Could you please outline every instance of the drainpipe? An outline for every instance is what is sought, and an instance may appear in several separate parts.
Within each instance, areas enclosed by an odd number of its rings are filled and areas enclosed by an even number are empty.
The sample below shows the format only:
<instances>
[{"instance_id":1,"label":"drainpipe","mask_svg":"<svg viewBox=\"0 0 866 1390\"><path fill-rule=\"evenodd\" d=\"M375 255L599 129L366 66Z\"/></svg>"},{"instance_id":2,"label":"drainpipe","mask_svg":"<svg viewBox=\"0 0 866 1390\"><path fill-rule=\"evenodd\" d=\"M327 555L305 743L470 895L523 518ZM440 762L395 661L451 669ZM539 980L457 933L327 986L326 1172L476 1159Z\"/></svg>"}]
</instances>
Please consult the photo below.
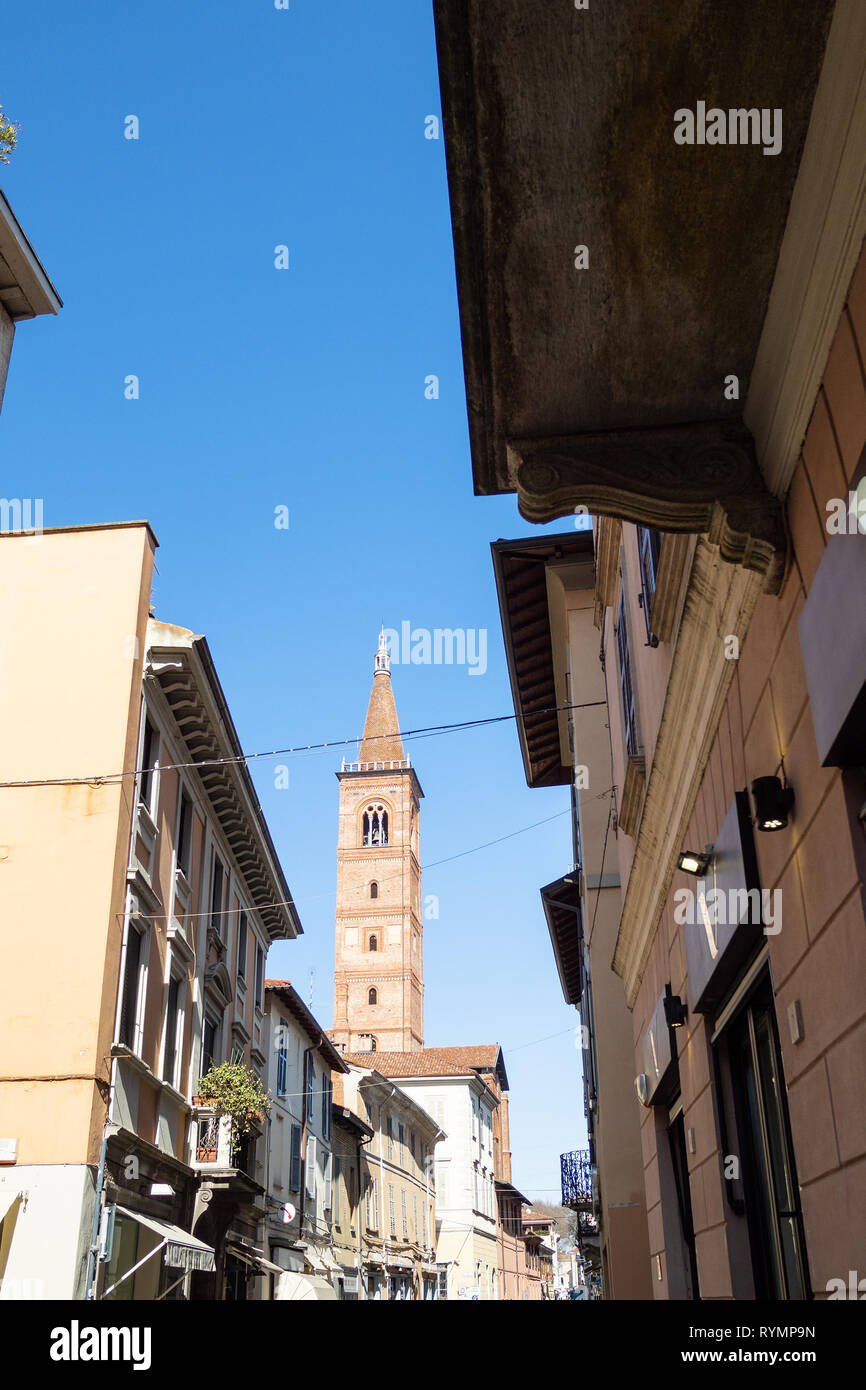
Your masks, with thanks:
<instances>
[{"instance_id":1,"label":"drainpipe","mask_svg":"<svg viewBox=\"0 0 866 1390\"><path fill-rule=\"evenodd\" d=\"M98 1249L107 1144L110 1134L116 1132L116 1127L105 1122L99 1156L95 1190L94 1209L86 1277L85 1302L94 1300L96 1262Z\"/></svg>"}]
</instances>

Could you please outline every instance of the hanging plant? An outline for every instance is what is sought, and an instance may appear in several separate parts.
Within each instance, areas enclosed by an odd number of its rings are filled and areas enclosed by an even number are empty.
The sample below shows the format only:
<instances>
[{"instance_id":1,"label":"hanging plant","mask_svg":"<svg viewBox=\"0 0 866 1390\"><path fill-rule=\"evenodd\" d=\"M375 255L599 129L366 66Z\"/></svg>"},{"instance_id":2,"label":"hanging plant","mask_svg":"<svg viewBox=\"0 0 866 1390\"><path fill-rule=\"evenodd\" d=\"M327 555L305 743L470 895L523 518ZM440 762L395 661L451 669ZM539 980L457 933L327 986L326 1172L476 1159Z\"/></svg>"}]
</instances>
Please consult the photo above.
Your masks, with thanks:
<instances>
[{"instance_id":1,"label":"hanging plant","mask_svg":"<svg viewBox=\"0 0 866 1390\"><path fill-rule=\"evenodd\" d=\"M8 156L14 149L17 143L20 126L16 123L9 120L0 106L0 163L9 164Z\"/></svg>"},{"instance_id":2,"label":"hanging plant","mask_svg":"<svg viewBox=\"0 0 866 1390\"><path fill-rule=\"evenodd\" d=\"M231 1061L212 1066L199 1081L196 1090L197 1099L209 1105L218 1117L228 1115L231 1119L231 1139L233 1152L238 1148L244 1138L262 1125L271 1108L271 1097L255 1073L233 1055Z\"/></svg>"}]
</instances>

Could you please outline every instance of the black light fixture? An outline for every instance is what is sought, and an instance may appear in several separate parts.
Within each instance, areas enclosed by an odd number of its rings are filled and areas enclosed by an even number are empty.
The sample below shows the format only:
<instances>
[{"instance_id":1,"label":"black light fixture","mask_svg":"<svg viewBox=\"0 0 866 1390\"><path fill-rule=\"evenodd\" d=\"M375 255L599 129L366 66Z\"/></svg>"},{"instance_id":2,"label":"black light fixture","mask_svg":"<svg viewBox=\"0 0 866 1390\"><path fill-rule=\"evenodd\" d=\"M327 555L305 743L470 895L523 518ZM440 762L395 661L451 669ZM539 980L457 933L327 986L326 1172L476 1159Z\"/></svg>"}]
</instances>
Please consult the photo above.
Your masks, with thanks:
<instances>
[{"instance_id":1,"label":"black light fixture","mask_svg":"<svg viewBox=\"0 0 866 1390\"><path fill-rule=\"evenodd\" d=\"M758 830L766 832L779 830L787 826L789 815L795 799L794 789L781 781L777 775L756 778L752 783L752 794L755 805L755 823Z\"/></svg>"},{"instance_id":2,"label":"black light fixture","mask_svg":"<svg viewBox=\"0 0 866 1390\"><path fill-rule=\"evenodd\" d=\"M711 863L713 846L709 845L704 853L687 850L680 853L677 859L677 867L682 871L698 877L704 877Z\"/></svg>"},{"instance_id":3,"label":"black light fixture","mask_svg":"<svg viewBox=\"0 0 866 1390\"><path fill-rule=\"evenodd\" d=\"M665 1019L670 1028L678 1028L684 1026L688 1015L688 1007L678 995L673 995L670 983L665 985L664 1004Z\"/></svg>"}]
</instances>

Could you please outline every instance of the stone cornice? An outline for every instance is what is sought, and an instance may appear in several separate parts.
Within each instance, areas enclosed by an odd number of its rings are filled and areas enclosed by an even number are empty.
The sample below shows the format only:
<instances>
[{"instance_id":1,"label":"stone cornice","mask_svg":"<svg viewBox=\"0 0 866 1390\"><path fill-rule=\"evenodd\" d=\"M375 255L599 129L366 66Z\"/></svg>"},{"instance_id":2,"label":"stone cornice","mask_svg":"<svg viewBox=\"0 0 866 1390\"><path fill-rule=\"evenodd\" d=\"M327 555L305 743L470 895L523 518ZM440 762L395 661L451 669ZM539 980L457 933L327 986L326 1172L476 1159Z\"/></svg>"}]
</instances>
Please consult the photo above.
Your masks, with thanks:
<instances>
[{"instance_id":1,"label":"stone cornice","mask_svg":"<svg viewBox=\"0 0 866 1390\"><path fill-rule=\"evenodd\" d=\"M692 564L681 623L645 797L612 966L623 979L628 1006L633 1008L672 879L736 664L725 657L725 636L734 635L743 643L762 587L761 575L740 566L719 564L719 550L702 537L698 542Z\"/></svg>"},{"instance_id":2,"label":"stone cornice","mask_svg":"<svg viewBox=\"0 0 866 1390\"><path fill-rule=\"evenodd\" d=\"M785 568L786 540L780 502L768 491L756 463L750 431L736 422L709 421L698 424L508 441L510 466L516 477L520 513L532 522L545 523L585 506L595 516L610 516L671 532L706 533L710 542L718 546L723 559L762 574L766 592L779 592Z\"/></svg>"}]
</instances>

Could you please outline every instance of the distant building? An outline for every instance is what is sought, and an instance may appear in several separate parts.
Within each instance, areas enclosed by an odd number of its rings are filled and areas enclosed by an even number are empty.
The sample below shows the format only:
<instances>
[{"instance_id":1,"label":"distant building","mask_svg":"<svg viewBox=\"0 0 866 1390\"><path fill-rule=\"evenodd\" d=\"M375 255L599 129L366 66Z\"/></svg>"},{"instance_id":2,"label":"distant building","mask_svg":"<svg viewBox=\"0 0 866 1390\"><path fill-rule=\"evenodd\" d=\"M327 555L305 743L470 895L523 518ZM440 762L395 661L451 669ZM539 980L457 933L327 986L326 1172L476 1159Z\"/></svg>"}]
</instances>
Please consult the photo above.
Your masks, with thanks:
<instances>
[{"instance_id":1,"label":"distant building","mask_svg":"<svg viewBox=\"0 0 866 1390\"><path fill-rule=\"evenodd\" d=\"M335 1100L333 1107L332 1153L333 1157L332 1245L339 1269L333 1278L339 1299L346 1301L360 1301L366 1297L366 1272L364 1264L366 1229L365 1183L367 1172L367 1149L376 1131L345 1104ZM335 1095L342 1097L341 1077L336 1076Z\"/></svg>"},{"instance_id":2,"label":"distant building","mask_svg":"<svg viewBox=\"0 0 866 1390\"><path fill-rule=\"evenodd\" d=\"M444 1297L465 1299L496 1299L503 1284L504 1270L499 1264L509 1242L497 1239L499 1220L496 1183L511 1184L511 1164L507 1077L499 1044L424 1048L420 832L420 783L405 755L391 681L389 655L383 633L375 659L373 683L358 760L345 763L338 776L340 789L334 1026L329 1034L347 1062L377 1069L423 1106L446 1134L436 1152L438 1230L434 1241Z\"/></svg>"},{"instance_id":3,"label":"distant building","mask_svg":"<svg viewBox=\"0 0 866 1390\"><path fill-rule=\"evenodd\" d=\"M334 1157L333 1152L333 1076L348 1069L290 981L266 980L265 985L269 1091L273 1097L268 1134L269 1151L266 1236L272 1266L269 1296L287 1301L300 1298L337 1299L342 1267L333 1246Z\"/></svg>"},{"instance_id":4,"label":"distant building","mask_svg":"<svg viewBox=\"0 0 866 1390\"><path fill-rule=\"evenodd\" d=\"M528 1245L532 1247L532 1272L538 1283L538 1296L546 1300L554 1297L554 1262L557 1238L556 1232L557 1228L555 1219L531 1208L522 1213L522 1225Z\"/></svg>"},{"instance_id":5,"label":"distant building","mask_svg":"<svg viewBox=\"0 0 866 1390\"><path fill-rule=\"evenodd\" d=\"M436 1146L444 1137L442 1129L408 1090L397 1086L378 1070L380 1057L370 1058L367 1066L362 1055L346 1056L349 1072L338 1079L338 1099L373 1132L360 1155L359 1256L363 1298L379 1301L433 1301L439 1296L436 1245L437 1218L434 1167Z\"/></svg>"},{"instance_id":6,"label":"distant building","mask_svg":"<svg viewBox=\"0 0 866 1390\"><path fill-rule=\"evenodd\" d=\"M382 637L375 661L374 679L358 760L345 763L338 775L340 786L333 1041L342 1051L411 1050L423 1047L423 937L419 835L421 786L403 747L391 683L388 652Z\"/></svg>"},{"instance_id":7,"label":"distant building","mask_svg":"<svg viewBox=\"0 0 866 1390\"><path fill-rule=\"evenodd\" d=\"M497 1204L497 1244L498 1298L502 1300L521 1301L536 1297L541 1293L536 1280L530 1280L527 1253L527 1243L522 1221L523 1208L531 1204L512 1184L497 1180L495 1184Z\"/></svg>"},{"instance_id":8,"label":"distant building","mask_svg":"<svg viewBox=\"0 0 866 1390\"><path fill-rule=\"evenodd\" d=\"M377 1054L371 1062L430 1115L444 1134L435 1152L435 1182L437 1221L436 1262L441 1272L444 1294L448 1299L489 1301L497 1297L498 1271L496 1180L494 1146L494 1119L498 1106L497 1097L478 1071L504 1075L498 1048L427 1048L420 1052ZM364 1059L359 1055L346 1059L358 1064Z\"/></svg>"}]
</instances>

